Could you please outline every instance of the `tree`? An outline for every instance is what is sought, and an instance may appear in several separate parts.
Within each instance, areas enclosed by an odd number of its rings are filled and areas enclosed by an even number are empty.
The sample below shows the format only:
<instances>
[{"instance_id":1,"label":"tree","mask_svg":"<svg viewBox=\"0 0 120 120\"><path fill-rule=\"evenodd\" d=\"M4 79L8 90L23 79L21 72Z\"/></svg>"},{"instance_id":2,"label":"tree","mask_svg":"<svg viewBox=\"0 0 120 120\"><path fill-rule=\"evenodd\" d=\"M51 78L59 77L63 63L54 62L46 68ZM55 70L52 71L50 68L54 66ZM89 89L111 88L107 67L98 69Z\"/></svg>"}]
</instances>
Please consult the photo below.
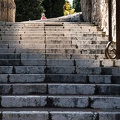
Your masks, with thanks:
<instances>
[{"instance_id":1,"label":"tree","mask_svg":"<svg viewBox=\"0 0 120 120\"><path fill-rule=\"evenodd\" d=\"M52 18L56 17L63 16L63 6L65 2L65 0L44 0L42 4L42 5L44 8L46 12L45 13L47 18Z\"/></svg>"},{"instance_id":2,"label":"tree","mask_svg":"<svg viewBox=\"0 0 120 120\"><path fill-rule=\"evenodd\" d=\"M28 21L29 19L33 20L40 19L42 11L43 13L44 11L44 9L41 5L43 0L15 0L16 6L16 21Z\"/></svg>"},{"instance_id":3,"label":"tree","mask_svg":"<svg viewBox=\"0 0 120 120\"><path fill-rule=\"evenodd\" d=\"M73 8L74 8L76 12L80 12L81 11L80 0L73 0Z\"/></svg>"}]
</instances>

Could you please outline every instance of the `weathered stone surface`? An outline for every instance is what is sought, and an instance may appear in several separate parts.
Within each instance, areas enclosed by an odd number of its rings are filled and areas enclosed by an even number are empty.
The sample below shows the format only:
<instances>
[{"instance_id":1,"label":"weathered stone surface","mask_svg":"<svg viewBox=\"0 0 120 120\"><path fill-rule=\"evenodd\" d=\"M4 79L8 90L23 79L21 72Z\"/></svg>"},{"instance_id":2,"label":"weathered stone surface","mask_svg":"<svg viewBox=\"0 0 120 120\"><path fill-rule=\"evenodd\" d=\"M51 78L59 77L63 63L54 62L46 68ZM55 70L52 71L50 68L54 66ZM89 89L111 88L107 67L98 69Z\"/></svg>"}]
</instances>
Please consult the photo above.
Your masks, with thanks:
<instances>
[{"instance_id":1,"label":"weathered stone surface","mask_svg":"<svg viewBox=\"0 0 120 120\"><path fill-rule=\"evenodd\" d=\"M47 66L46 69L46 73L49 74L70 74L74 73L75 69L75 67L74 67L70 66L72 67L67 66L63 67L63 66L56 67L58 66L53 67L51 66Z\"/></svg>"},{"instance_id":2,"label":"weathered stone surface","mask_svg":"<svg viewBox=\"0 0 120 120\"><path fill-rule=\"evenodd\" d=\"M0 59L20 59L20 54L14 53L8 53L4 54L0 54Z\"/></svg>"},{"instance_id":3,"label":"weathered stone surface","mask_svg":"<svg viewBox=\"0 0 120 120\"><path fill-rule=\"evenodd\" d=\"M111 84L113 85L107 84L103 85L97 85L98 89L98 92L97 90L98 94L102 95L100 94L105 95L120 95L120 85L116 84L118 85L114 84L115 85Z\"/></svg>"},{"instance_id":4,"label":"weathered stone surface","mask_svg":"<svg viewBox=\"0 0 120 120\"><path fill-rule=\"evenodd\" d=\"M119 120L120 118L120 112L99 112L99 120Z\"/></svg>"},{"instance_id":5,"label":"weathered stone surface","mask_svg":"<svg viewBox=\"0 0 120 120\"><path fill-rule=\"evenodd\" d=\"M8 75L4 74L0 74L0 83L6 83L8 80Z\"/></svg>"},{"instance_id":6,"label":"weathered stone surface","mask_svg":"<svg viewBox=\"0 0 120 120\"><path fill-rule=\"evenodd\" d=\"M21 56L22 61L23 59L27 59L31 60L32 58L32 60L41 59L45 59L45 54L35 53L22 53Z\"/></svg>"},{"instance_id":7,"label":"weathered stone surface","mask_svg":"<svg viewBox=\"0 0 120 120\"><path fill-rule=\"evenodd\" d=\"M120 73L120 68L118 67L105 67L103 68L102 69L102 74L107 75L116 75L117 76L118 75L119 77Z\"/></svg>"},{"instance_id":8,"label":"weathered stone surface","mask_svg":"<svg viewBox=\"0 0 120 120\"><path fill-rule=\"evenodd\" d=\"M6 85L0 84L0 94L4 95L8 94L6 95L11 94L11 87L12 89L11 85Z\"/></svg>"},{"instance_id":9,"label":"weathered stone surface","mask_svg":"<svg viewBox=\"0 0 120 120\"><path fill-rule=\"evenodd\" d=\"M11 66L0 66L0 74L11 74L12 73L13 67Z\"/></svg>"},{"instance_id":10,"label":"weathered stone surface","mask_svg":"<svg viewBox=\"0 0 120 120\"><path fill-rule=\"evenodd\" d=\"M8 107L6 108L13 107L42 107L46 105L47 104L46 101L46 97L44 96L2 96L1 99L1 106L4 107Z\"/></svg>"},{"instance_id":11,"label":"weathered stone surface","mask_svg":"<svg viewBox=\"0 0 120 120\"><path fill-rule=\"evenodd\" d=\"M50 66L74 66L74 60L69 60L65 59L67 60L47 60L47 65Z\"/></svg>"},{"instance_id":12,"label":"weathered stone surface","mask_svg":"<svg viewBox=\"0 0 120 120\"><path fill-rule=\"evenodd\" d=\"M99 61L97 60L76 60L76 66L81 67L99 67L100 65ZM93 47L92 45L91 47Z\"/></svg>"},{"instance_id":13,"label":"weathered stone surface","mask_svg":"<svg viewBox=\"0 0 120 120\"><path fill-rule=\"evenodd\" d=\"M49 95L48 100L51 102L47 104L52 107L58 107L62 108L60 107L67 108L86 108L87 107L89 103L88 102L88 97L80 97L76 96L78 97L74 96L50 96Z\"/></svg>"},{"instance_id":14,"label":"weathered stone surface","mask_svg":"<svg viewBox=\"0 0 120 120\"><path fill-rule=\"evenodd\" d=\"M49 120L48 116L48 112L44 112L34 111L22 111L18 112L6 111L7 112L3 112L2 115L3 115L2 120Z\"/></svg>"},{"instance_id":15,"label":"weathered stone surface","mask_svg":"<svg viewBox=\"0 0 120 120\"><path fill-rule=\"evenodd\" d=\"M101 29L106 32L107 35L108 33L108 23L109 25L108 20L108 0L81 0L81 5L83 16L84 21L89 22L87 21L91 22L90 21L96 24L97 25L99 25ZM116 40L116 1L114 0L112 0L112 11L113 9L112 16L112 24L113 26L112 25L113 31L113 39Z\"/></svg>"},{"instance_id":16,"label":"weathered stone surface","mask_svg":"<svg viewBox=\"0 0 120 120\"><path fill-rule=\"evenodd\" d=\"M101 73L101 68L99 67L92 67L94 68L90 67L76 67L76 71L78 74L85 75L94 75L92 74L96 75L100 75Z\"/></svg>"},{"instance_id":17,"label":"weathered stone surface","mask_svg":"<svg viewBox=\"0 0 120 120\"><path fill-rule=\"evenodd\" d=\"M66 83L72 83L70 82L75 83L86 83L87 81L87 77L83 75L75 74L70 75L68 74L57 74L59 75L54 74L52 75L46 75L46 80L45 78L46 82L50 82L54 83L52 82L57 83L62 83L60 82L64 83L68 82Z\"/></svg>"},{"instance_id":18,"label":"weathered stone surface","mask_svg":"<svg viewBox=\"0 0 120 120\"><path fill-rule=\"evenodd\" d=\"M104 96L100 97L96 96L97 97L91 97L91 101L92 101L91 107L94 108L107 109L120 109L120 97L104 97L106 96L102 97Z\"/></svg>"},{"instance_id":19,"label":"weathered stone surface","mask_svg":"<svg viewBox=\"0 0 120 120\"><path fill-rule=\"evenodd\" d=\"M37 74L31 74L33 75L29 74L18 74L20 75L16 74L10 74L9 82L10 81L12 83L25 83L23 82L30 83L39 83L44 82L45 76L44 74L39 74L41 75Z\"/></svg>"},{"instance_id":20,"label":"weathered stone surface","mask_svg":"<svg viewBox=\"0 0 120 120\"><path fill-rule=\"evenodd\" d=\"M52 120L93 120L93 113L91 112L73 112L69 111L67 112L63 111L65 112L50 112Z\"/></svg>"},{"instance_id":21,"label":"weathered stone surface","mask_svg":"<svg viewBox=\"0 0 120 120\"><path fill-rule=\"evenodd\" d=\"M16 7L14 0L1 0L0 3L0 21L6 21L7 23L7 21L11 22L15 22L15 19Z\"/></svg>"},{"instance_id":22,"label":"weathered stone surface","mask_svg":"<svg viewBox=\"0 0 120 120\"><path fill-rule=\"evenodd\" d=\"M26 65L30 66L29 65L35 66L37 65L41 66L39 65L44 66L45 66L46 60L36 60L38 59L34 60L30 60L26 59L28 60L21 60L21 64L24 65L28 66Z\"/></svg>"},{"instance_id":23,"label":"weathered stone surface","mask_svg":"<svg viewBox=\"0 0 120 120\"><path fill-rule=\"evenodd\" d=\"M35 94L33 95L46 94L47 92L47 85L45 84L38 84L40 85L36 84L33 85L29 84L21 84L17 85L13 85L12 88L13 86L13 92L12 90L13 94L18 95L26 95Z\"/></svg>"},{"instance_id":24,"label":"weathered stone surface","mask_svg":"<svg viewBox=\"0 0 120 120\"><path fill-rule=\"evenodd\" d=\"M91 21L91 16L92 8L91 10L92 6L91 0L81 0L81 5L82 13L84 21L89 22Z\"/></svg>"},{"instance_id":25,"label":"weathered stone surface","mask_svg":"<svg viewBox=\"0 0 120 120\"><path fill-rule=\"evenodd\" d=\"M15 73L18 74L44 74L44 71L45 67L43 66L16 66L15 68L14 66Z\"/></svg>"},{"instance_id":26,"label":"weathered stone surface","mask_svg":"<svg viewBox=\"0 0 120 120\"><path fill-rule=\"evenodd\" d=\"M110 75L89 75L89 82L92 83L104 84L106 83L110 84L108 83L112 83L111 77L113 76Z\"/></svg>"},{"instance_id":27,"label":"weathered stone surface","mask_svg":"<svg viewBox=\"0 0 120 120\"><path fill-rule=\"evenodd\" d=\"M120 84L120 76L118 75L114 76L112 76L112 81L116 84Z\"/></svg>"},{"instance_id":28,"label":"weathered stone surface","mask_svg":"<svg viewBox=\"0 0 120 120\"><path fill-rule=\"evenodd\" d=\"M80 94L84 95L86 94L90 95L94 94L95 90L95 85L84 85L86 84L81 85L77 84L78 85L70 84L49 84L48 86L48 90L49 94L59 94L57 95L62 94L73 94L82 95Z\"/></svg>"}]
</instances>

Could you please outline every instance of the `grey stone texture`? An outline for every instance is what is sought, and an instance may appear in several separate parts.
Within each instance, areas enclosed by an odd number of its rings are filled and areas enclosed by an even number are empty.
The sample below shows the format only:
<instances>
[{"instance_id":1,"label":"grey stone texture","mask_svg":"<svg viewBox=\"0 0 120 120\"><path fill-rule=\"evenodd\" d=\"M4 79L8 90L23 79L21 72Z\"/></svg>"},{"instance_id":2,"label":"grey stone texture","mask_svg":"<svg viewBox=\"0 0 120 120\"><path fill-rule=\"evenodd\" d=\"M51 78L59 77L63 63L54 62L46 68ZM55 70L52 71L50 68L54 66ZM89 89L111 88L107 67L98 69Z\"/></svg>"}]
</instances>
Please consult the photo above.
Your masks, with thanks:
<instances>
[{"instance_id":1,"label":"grey stone texture","mask_svg":"<svg viewBox=\"0 0 120 120\"><path fill-rule=\"evenodd\" d=\"M120 112L99 112L99 120L119 120L120 118Z\"/></svg>"},{"instance_id":2,"label":"grey stone texture","mask_svg":"<svg viewBox=\"0 0 120 120\"><path fill-rule=\"evenodd\" d=\"M20 108L35 107L43 107L47 104L46 101L46 97L44 96L2 96L1 99L1 106L4 108L14 108L12 107Z\"/></svg>"},{"instance_id":3,"label":"grey stone texture","mask_svg":"<svg viewBox=\"0 0 120 120\"><path fill-rule=\"evenodd\" d=\"M18 94L22 95L20 94L24 95L28 95L32 94L36 95L45 94L47 93L47 85L45 84L38 84L40 85L36 84L33 85L29 84L18 84L20 85L15 85L11 86L13 87L13 94L17 94L18 96Z\"/></svg>"},{"instance_id":4,"label":"grey stone texture","mask_svg":"<svg viewBox=\"0 0 120 120\"><path fill-rule=\"evenodd\" d=\"M95 97L91 97L91 101L92 101L91 107L94 108L107 109L119 109L120 107L120 98L118 97L111 97L113 96L109 97L104 97L106 96L102 97L97 96Z\"/></svg>"},{"instance_id":5,"label":"grey stone texture","mask_svg":"<svg viewBox=\"0 0 120 120\"><path fill-rule=\"evenodd\" d=\"M108 84L112 83L112 79L111 81L112 76L110 75L89 75L89 82L92 83L104 84Z\"/></svg>"},{"instance_id":6,"label":"grey stone texture","mask_svg":"<svg viewBox=\"0 0 120 120\"><path fill-rule=\"evenodd\" d=\"M0 74L0 83L6 83L8 80L8 75L6 74Z\"/></svg>"},{"instance_id":7,"label":"grey stone texture","mask_svg":"<svg viewBox=\"0 0 120 120\"><path fill-rule=\"evenodd\" d=\"M12 83L22 83L26 82L27 83L37 83L38 82L39 83L44 82L45 76L44 74L31 74L33 75L29 74L10 74L9 77L9 81Z\"/></svg>"},{"instance_id":8,"label":"grey stone texture","mask_svg":"<svg viewBox=\"0 0 120 120\"><path fill-rule=\"evenodd\" d=\"M93 120L93 113L91 112L73 112L70 111L66 112L50 112L52 119L53 120Z\"/></svg>"},{"instance_id":9,"label":"grey stone texture","mask_svg":"<svg viewBox=\"0 0 120 120\"><path fill-rule=\"evenodd\" d=\"M51 107L64 108L86 108L87 107L89 103L88 104L89 100L88 102L88 97L84 97L72 96L50 96L49 95L48 100L53 101L49 104Z\"/></svg>"},{"instance_id":10,"label":"grey stone texture","mask_svg":"<svg viewBox=\"0 0 120 120\"><path fill-rule=\"evenodd\" d=\"M48 90L49 94L59 94L57 95L63 94L64 95L69 94L74 95L72 94L82 95L80 94L85 95L91 95L95 93L95 85L89 85L81 84L83 85L75 84L77 85L73 84L49 84L48 86Z\"/></svg>"},{"instance_id":11,"label":"grey stone texture","mask_svg":"<svg viewBox=\"0 0 120 120\"><path fill-rule=\"evenodd\" d=\"M48 113L49 112L45 112L33 111L23 111L17 112L7 111L2 113L3 115L2 120L49 120Z\"/></svg>"}]
</instances>

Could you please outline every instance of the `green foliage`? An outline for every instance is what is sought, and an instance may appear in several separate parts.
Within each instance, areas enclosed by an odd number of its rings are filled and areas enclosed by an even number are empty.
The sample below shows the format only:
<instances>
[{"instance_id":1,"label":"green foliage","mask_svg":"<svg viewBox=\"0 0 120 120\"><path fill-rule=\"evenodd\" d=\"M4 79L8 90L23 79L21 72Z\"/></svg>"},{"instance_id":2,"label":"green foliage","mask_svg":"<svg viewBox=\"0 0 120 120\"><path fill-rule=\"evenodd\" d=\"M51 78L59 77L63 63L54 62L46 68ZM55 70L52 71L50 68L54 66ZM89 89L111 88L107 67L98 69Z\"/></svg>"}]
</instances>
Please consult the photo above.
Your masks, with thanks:
<instances>
[{"instance_id":1,"label":"green foliage","mask_svg":"<svg viewBox=\"0 0 120 120\"><path fill-rule=\"evenodd\" d=\"M73 7L75 10L75 12L80 12L81 11L80 0L73 0Z\"/></svg>"},{"instance_id":2,"label":"green foliage","mask_svg":"<svg viewBox=\"0 0 120 120\"><path fill-rule=\"evenodd\" d=\"M42 5L46 11L45 13L47 18L52 18L56 17L63 16L63 6L65 2L65 0L44 0L42 4Z\"/></svg>"},{"instance_id":3,"label":"green foliage","mask_svg":"<svg viewBox=\"0 0 120 120\"><path fill-rule=\"evenodd\" d=\"M43 0L15 0L16 8L16 21L28 21L29 19L33 20L40 19L42 11L43 13L44 11L44 9L41 5Z\"/></svg>"}]
</instances>

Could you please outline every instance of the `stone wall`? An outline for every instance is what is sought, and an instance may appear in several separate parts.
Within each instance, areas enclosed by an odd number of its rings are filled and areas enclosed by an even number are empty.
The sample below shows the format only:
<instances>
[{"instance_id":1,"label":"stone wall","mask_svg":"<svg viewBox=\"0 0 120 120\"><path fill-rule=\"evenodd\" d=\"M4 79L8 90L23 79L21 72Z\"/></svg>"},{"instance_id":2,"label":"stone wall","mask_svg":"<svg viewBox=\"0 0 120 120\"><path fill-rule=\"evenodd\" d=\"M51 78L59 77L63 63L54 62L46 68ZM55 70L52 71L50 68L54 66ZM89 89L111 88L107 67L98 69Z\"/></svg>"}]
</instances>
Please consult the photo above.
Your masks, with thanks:
<instances>
[{"instance_id":1,"label":"stone wall","mask_svg":"<svg viewBox=\"0 0 120 120\"><path fill-rule=\"evenodd\" d=\"M103 31L107 33L105 34L108 34L108 0L81 0L81 6L83 15L84 21L89 22L91 22L95 24L100 26ZM112 3L113 7L112 18L113 22L112 20L113 26L112 25L113 31L113 38L114 40L116 39L115 35L116 36L115 32L116 34L116 9L115 11L116 7L115 0L111 1L114 3Z\"/></svg>"},{"instance_id":2,"label":"stone wall","mask_svg":"<svg viewBox=\"0 0 120 120\"><path fill-rule=\"evenodd\" d=\"M14 0L0 0L0 21L4 21L15 22L15 19L16 7Z\"/></svg>"}]
</instances>

